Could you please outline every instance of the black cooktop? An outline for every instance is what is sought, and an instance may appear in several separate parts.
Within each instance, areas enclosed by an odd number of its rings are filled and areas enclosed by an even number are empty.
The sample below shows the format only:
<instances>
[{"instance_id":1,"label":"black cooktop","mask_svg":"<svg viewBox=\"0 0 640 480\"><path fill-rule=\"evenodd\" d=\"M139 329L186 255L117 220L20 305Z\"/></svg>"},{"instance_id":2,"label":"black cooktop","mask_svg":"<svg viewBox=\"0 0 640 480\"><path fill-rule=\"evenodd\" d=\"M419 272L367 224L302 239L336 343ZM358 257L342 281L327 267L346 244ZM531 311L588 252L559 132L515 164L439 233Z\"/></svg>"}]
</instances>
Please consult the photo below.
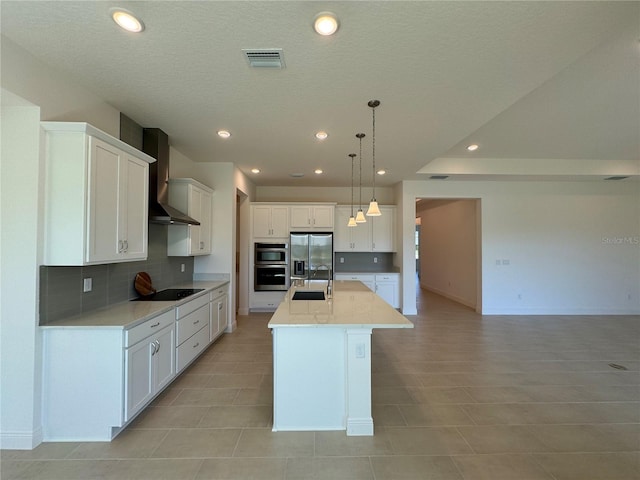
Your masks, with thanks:
<instances>
[{"instance_id":1,"label":"black cooktop","mask_svg":"<svg viewBox=\"0 0 640 480\"><path fill-rule=\"evenodd\" d=\"M165 289L148 296L142 297L135 299L137 301L175 301L180 300L187 297L199 292L203 291L205 289Z\"/></svg>"}]
</instances>

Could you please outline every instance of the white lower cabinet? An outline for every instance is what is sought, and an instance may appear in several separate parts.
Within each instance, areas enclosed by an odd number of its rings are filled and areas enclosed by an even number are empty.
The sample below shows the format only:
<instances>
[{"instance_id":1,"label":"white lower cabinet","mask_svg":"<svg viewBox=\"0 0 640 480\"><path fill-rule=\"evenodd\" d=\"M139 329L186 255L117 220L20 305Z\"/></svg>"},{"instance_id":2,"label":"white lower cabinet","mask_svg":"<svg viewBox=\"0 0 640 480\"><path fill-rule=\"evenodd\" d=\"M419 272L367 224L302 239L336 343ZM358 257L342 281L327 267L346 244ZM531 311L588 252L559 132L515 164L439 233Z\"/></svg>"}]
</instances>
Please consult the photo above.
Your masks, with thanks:
<instances>
[{"instance_id":1,"label":"white lower cabinet","mask_svg":"<svg viewBox=\"0 0 640 480\"><path fill-rule=\"evenodd\" d=\"M343 280L360 281L366 285L370 290L375 291L375 275L371 274L335 274L335 280Z\"/></svg>"},{"instance_id":2,"label":"white lower cabinet","mask_svg":"<svg viewBox=\"0 0 640 480\"><path fill-rule=\"evenodd\" d=\"M358 274L337 273L334 280L355 280L360 281L377 294L394 308L399 308L399 273Z\"/></svg>"},{"instance_id":3,"label":"white lower cabinet","mask_svg":"<svg viewBox=\"0 0 640 480\"><path fill-rule=\"evenodd\" d=\"M228 322L228 297L226 287L222 287L212 292L213 299L211 303L212 314L210 321L210 341L214 341L220 335L225 332Z\"/></svg>"},{"instance_id":4,"label":"white lower cabinet","mask_svg":"<svg viewBox=\"0 0 640 480\"><path fill-rule=\"evenodd\" d=\"M249 300L250 302L250 309L256 311L275 311L284 298L286 291L271 291L259 292L251 291Z\"/></svg>"},{"instance_id":5,"label":"white lower cabinet","mask_svg":"<svg viewBox=\"0 0 640 480\"><path fill-rule=\"evenodd\" d=\"M212 316L211 294L206 294L177 307L176 312L176 328L177 334L176 363L176 371L179 373L195 359L210 343L210 324Z\"/></svg>"},{"instance_id":6,"label":"white lower cabinet","mask_svg":"<svg viewBox=\"0 0 640 480\"><path fill-rule=\"evenodd\" d=\"M216 337L227 325L227 286L203 294L132 327L51 325L42 328L43 348L43 385L42 420L44 441L110 441L165 388L170 384L177 374L196 359L212 342L211 329L214 318L216 326ZM214 307L217 314L211 315Z\"/></svg>"},{"instance_id":7,"label":"white lower cabinet","mask_svg":"<svg viewBox=\"0 0 640 480\"><path fill-rule=\"evenodd\" d=\"M399 308L399 273L388 273L384 274L375 274L375 292L394 308Z\"/></svg>"},{"instance_id":8,"label":"white lower cabinet","mask_svg":"<svg viewBox=\"0 0 640 480\"><path fill-rule=\"evenodd\" d=\"M140 410L158 393L171 382L176 373L174 357L175 341L175 332L173 320L173 312L166 312L171 318L171 324L161 329L157 333L146 338L134 345L125 349L125 411L124 420L128 421ZM157 323L155 319L148 322Z\"/></svg>"}]
</instances>

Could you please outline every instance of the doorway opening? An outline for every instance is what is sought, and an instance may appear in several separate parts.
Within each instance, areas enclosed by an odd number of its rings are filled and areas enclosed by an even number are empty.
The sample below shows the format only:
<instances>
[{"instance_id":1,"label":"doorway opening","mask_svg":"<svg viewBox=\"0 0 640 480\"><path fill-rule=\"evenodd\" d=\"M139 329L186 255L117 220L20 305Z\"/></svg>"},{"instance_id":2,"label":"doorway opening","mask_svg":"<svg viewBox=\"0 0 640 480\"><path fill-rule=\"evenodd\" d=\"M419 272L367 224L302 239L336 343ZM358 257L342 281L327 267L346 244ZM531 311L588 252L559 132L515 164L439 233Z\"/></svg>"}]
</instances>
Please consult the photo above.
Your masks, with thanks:
<instances>
[{"instance_id":1,"label":"doorway opening","mask_svg":"<svg viewBox=\"0 0 640 480\"><path fill-rule=\"evenodd\" d=\"M482 306L481 217L480 198L419 198L416 202L416 281L417 305L423 309L428 308L428 302L424 302L424 292L431 292L459 303L481 313Z\"/></svg>"}]
</instances>

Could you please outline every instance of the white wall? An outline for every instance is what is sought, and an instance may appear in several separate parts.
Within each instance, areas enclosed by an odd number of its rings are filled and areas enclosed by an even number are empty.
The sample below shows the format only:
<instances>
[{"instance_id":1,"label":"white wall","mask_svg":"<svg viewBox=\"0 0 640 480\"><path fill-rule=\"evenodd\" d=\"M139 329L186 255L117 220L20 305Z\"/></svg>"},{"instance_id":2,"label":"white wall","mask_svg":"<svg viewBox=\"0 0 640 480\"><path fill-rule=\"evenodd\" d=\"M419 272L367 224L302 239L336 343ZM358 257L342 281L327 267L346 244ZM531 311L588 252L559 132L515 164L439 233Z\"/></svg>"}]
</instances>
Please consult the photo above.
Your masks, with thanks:
<instances>
[{"instance_id":1,"label":"white wall","mask_svg":"<svg viewBox=\"0 0 640 480\"><path fill-rule=\"evenodd\" d=\"M640 314L640 189L635 182L504 182L407 181L397 190L407 208L401 214L404 248L401 255L403 271L403 310L407 315L415 311L415 283L410 281L415 273L415 260L411 246L414 234L416 198L480 198L482 225L482 313L488 314Z\"/></svg>"},{"instance_id":2,"label":"white wall","mask_svg":"<svg viewBox=\"0 0 640 480\"><path fill-rule=\"evenodd\" d=\"M351 205L351 191L350 187L287 187L258 186L256 189L256 201L261 202L335 202L339 204ZM394 194L393 188L389 187L376 187L376 195L379 205L395 205ZM366 211L368 205L371 198L371 188L367 188L363 187L362 194L363 209ZM359 198L358 190L356 187L354 195L354 204L358 204Z\"/></svg>"},{"instance_id":3,"label":"white wall","mask_svg":"<svg viewBox=\"0 0 640 480\"><path fill-rule=\"evenodd\" d=\"M420 218L421 232L419 251L420 273L420 286L440 294L475 309L477 300L477 247L476 200L427 200L419 203L416 215Z\"/></svg>"},{"instance_id":4,"label":"white wall","mask_svg":"<svg viewBox=\"0 0 640 480\"><path fill-rule=\"evenodd\" d=\"M42 256L42 214L43 209L42 164L39 151L40 135L40 110L33 106L6 105L8 93L3 91L3 104L1 110L1 153L2 160L0 170L0 262L2 266L0 270L0 392L0 448L15 449L31 449L41 442L41 338L38 326L39 262Z\"/></svg>"},{"instance_id":5,"label":"white wall","mask_svg":"<svg viewBox=\"0 0 640 480\"><path fill-rule=\"evenodd\" d=\"M26 51L5 37L1 37L0 45L1 51L2 87L40 107L41 111L41 120L48 121L66 121L87 122L113 136L119 139L120 112L105 102L97 95L78 84L67 75L59 72L41 62Z\"/></svg>"},{"instance_id":6,"label":"white wall","mask_svg":"<svg viewBox=\"0 0 640 480\"><path fill-rule=\"evenodd\" d=\"M43 172L40 139L40 120L88 122L117 138L119 130L119 112L91 92L76 83L70 78L46 66L24 50L2 36L0 44L1 52L2 121L1 208L0 228L2 233L0 251L1 267L0 370L0 448L30 449L41 441L41 369L42 348L38 326L39 284L39 267L43 242L41 197Z\"/></svg>"}]
</instances>

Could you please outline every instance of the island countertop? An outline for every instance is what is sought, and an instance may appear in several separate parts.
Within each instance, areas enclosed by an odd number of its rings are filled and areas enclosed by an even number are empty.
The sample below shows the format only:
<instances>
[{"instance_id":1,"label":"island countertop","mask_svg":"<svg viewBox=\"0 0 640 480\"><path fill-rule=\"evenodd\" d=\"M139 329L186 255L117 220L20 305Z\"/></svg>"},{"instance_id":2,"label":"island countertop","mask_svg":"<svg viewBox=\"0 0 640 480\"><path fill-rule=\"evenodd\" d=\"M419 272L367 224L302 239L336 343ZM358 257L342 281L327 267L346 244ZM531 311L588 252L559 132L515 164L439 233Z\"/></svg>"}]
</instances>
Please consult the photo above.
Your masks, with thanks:
<instances>
[{"instance_id":1,"label":"island countertop","mask_svg":"<svg viewBox=\"0 0 640 480\"><path fill-rule=\"evenodd\" d=\"M295 327L333 327L356 328L414 328L413 324L384 300L359 281L348 281L338 280L333 282L333 292L331 297L324 300L292 300L294 293L301 290L314 291L322 290L326 293L327 281L305 281L304 284L292 286L270 320L268 328Z\"/></svg>"}]
</instances>

